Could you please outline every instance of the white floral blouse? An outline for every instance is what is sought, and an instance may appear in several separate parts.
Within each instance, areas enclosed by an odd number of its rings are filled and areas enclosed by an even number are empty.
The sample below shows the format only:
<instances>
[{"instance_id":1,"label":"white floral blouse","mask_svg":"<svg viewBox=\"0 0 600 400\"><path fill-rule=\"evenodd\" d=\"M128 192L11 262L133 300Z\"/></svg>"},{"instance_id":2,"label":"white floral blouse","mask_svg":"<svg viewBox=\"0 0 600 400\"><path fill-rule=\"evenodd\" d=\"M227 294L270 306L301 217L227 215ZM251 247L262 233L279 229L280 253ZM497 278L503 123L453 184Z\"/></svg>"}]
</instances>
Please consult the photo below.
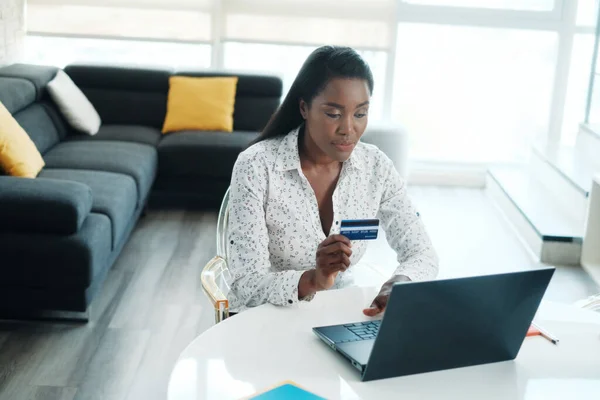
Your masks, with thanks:
<instances>
[{"instance_id":1,"label":"white floral blouse","mask_svg":"<svg viewBox=\"0 0 600 400\"><path fill-rule=\"evenodd\" d=\"M317 246L326 238L322 228L316 197L300 166L297 129L284 136L257 143L240 154L234 167L230 190L230 216L228 228L229 254L228 265L231 273L230 310L236 312L268 302L277 305L292 305L298 302L298 284L302 273L315 267ZM407 196L405 183L396 170L391 160L375 146L359 142L348 161L344 162L333 197L334 220L329 234L338 233L340 221L347 219L367 219L378 218L390 245L397 253L398 266L394 274L405 275L412 280L428 280L436 277L438 270L438 259L417 210ZM334 288L340 288L352 283L352 268L365 253L369 241L355 241L352 248L351 265L346 272L338 274Z\"/></svg>"}]
</instances>

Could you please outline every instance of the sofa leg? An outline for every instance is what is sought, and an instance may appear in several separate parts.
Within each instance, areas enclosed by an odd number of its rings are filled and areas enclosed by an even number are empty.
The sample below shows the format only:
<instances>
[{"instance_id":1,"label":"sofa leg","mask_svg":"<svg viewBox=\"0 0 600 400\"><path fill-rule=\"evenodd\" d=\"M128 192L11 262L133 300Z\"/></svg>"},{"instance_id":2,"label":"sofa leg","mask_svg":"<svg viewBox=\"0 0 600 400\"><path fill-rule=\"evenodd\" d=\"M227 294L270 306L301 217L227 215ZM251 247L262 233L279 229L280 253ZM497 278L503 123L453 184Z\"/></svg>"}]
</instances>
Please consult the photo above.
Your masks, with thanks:
<instances>
[{"instance_id":1,"label":"sofa leg","mask_svg":"<svg viewBox=\"0 0 600 400\"><path fill-rule=\"evenodd\" d=\"M46 316L44 315L43 319L60 321L65 322L84 323L88 323L90 318L90 308L89 305L85 312L60 311L48 311Z\"/></svg>"},{"instance_id":2,"label":"sofa leg","mask_svg":"<svg viewBox=\"0 0 600 400\"><path fill-rule=\"evenodd\" d=\"M90 306L84 312L64 311L45 310L43 311L11 312L7 314L4 313L0 314L0 320L9 321L52 321L61 322L88 323L90 319Z\"/></svg>"}]
</instances>

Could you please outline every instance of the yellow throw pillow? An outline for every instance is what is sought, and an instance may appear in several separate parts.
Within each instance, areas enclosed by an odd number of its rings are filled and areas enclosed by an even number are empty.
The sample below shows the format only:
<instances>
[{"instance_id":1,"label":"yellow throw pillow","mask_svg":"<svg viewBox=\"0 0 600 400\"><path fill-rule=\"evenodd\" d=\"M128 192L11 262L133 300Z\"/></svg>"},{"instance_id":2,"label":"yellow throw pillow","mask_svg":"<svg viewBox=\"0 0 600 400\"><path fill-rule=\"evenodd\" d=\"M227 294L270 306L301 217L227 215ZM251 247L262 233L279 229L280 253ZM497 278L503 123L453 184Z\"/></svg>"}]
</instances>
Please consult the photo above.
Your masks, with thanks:
<instances>
[{"instance_id":1,"label":"yellow throw pillow","mask_svg":"<svg viewBox=\"0 0 600 400\"><path fill-rule=\"evenodd\" d=\"M222 131L231 132L233 128L233 117L238 77L191 77L175 76L170 78L170 87L168 95L167 112L162 131L164 133L186 130Z\"/></svg>"},{"instance_id":2,"label":"yellow throw pillow","mask_svg":"<svg viewBox=\"0 0 600 400\"><path fill-rule=\"evenodd\" d=\"M14 118L4 105L0 101L0 168L9 175L20 177L35 178L44 166L44 161L36 146L27 134Z\"/></svg>"}]
</instances>

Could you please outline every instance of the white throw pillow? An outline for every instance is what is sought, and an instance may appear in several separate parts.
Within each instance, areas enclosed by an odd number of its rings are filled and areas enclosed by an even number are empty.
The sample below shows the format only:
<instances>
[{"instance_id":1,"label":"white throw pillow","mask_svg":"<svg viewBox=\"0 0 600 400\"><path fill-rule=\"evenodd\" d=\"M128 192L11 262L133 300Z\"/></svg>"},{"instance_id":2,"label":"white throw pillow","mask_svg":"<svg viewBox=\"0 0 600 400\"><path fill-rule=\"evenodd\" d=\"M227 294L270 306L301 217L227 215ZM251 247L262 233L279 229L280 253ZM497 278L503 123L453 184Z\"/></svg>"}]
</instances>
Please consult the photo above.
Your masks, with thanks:
<instances>
[{"instance_id":1,"label":"white throw pillow","mask_svg":"<svg viewBox=\"0 0 600 400\"><path fill-rule=\"evenodd\" d=\"M94 107L84 94L64 71L59 70L56 76L47 86L50 95L69 124L75 129L83 133L90 135L95 135L99 130L101 123L100 117Z\"/></svg>"}]
</instances>

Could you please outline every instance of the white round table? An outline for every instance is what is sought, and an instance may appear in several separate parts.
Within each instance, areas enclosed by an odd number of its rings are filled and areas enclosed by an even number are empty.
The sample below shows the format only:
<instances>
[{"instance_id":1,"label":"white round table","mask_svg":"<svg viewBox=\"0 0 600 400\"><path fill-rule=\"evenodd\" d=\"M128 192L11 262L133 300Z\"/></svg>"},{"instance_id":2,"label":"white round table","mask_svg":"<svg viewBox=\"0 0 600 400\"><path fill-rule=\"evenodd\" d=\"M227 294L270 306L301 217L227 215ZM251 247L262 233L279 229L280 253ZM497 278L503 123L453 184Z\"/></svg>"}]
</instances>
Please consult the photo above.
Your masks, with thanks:
<instances>
[{"instance_id":1,"label":"white round table","mask_svg":"<svg viewBox=\"0 0 600 400\"><path fill-rule=\"evenodd\" d=\"M265 305L247 311L226 320L201 334L182 352L171 374L168 391L168 400L225 399L238 399L250 396L288 379L318 395L330 399L541 399L600 399L600 314L557 303L543 303L536 318L537 322L561 340L556 346L540 336L527 337L515 361L511 361L361 383L359 373L347 361L327 347L312 332L311 327L367 320L361 310L370 303L376 292L376 288L353 288L319 293L312 302L288 308Z\"/></svg>"}]
</instances>

